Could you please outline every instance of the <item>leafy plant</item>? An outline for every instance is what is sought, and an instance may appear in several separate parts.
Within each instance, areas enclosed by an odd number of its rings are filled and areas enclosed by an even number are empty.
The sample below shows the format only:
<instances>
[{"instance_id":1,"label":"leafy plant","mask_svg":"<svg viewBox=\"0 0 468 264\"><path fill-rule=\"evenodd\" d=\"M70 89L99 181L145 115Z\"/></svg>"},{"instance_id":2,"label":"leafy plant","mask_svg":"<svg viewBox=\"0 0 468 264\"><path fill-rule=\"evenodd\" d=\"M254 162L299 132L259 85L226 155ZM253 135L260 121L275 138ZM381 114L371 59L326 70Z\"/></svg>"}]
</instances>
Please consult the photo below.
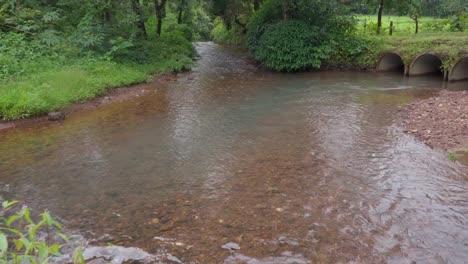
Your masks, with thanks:
<instances>
[{"instance_id":1,"label":"leafy plant","mask_svg":"<svg viewBox=\"0 0 468 264\"><path fill-rule=\"evenodd\" d=\"M449 159L454 162L456 161L456 157L455 153L451 152L450 154L449 152Z\"/></svg>"},{"instance_id":2,"label":"leafy plant","mask_svg":"<svg viewBox=\"0 0 468 264\"><path fill-rule=\"evenodd\" d=\"M58 231L63 229L61 225L51 217L50 213L46 211L39 216L39 221L32 220L31 212L27 207L23 207L18 211L7 217L0 217L0 262L4 263L19 264L25 263L36 264L49 264L52 257L57 257L61 255L60 250L62 246L60 244L52 242L51 236L55 234L64 241L68 241L68 237ZM84 262L81 249L74 253L74 260L76 264ZM3 210L9 210L17 202L12 202L4 201L2 204Z\"/></svg>"},{"instance_id":3,"label":"leafy plant","mask_svg":"<svg viewBox=\"0 0 468 264\"><path fill-rule=\"evenodd\" d=\"M268 27L260 39L259 45L254 54L255 58L263 65L271 69L282 71L294 71L320 67L323 60L328 59L331 52L329 44L321 41L323 37L318 28L309 26L301 21L288 21L275 24Z\"/></svg>"}]
</instances>

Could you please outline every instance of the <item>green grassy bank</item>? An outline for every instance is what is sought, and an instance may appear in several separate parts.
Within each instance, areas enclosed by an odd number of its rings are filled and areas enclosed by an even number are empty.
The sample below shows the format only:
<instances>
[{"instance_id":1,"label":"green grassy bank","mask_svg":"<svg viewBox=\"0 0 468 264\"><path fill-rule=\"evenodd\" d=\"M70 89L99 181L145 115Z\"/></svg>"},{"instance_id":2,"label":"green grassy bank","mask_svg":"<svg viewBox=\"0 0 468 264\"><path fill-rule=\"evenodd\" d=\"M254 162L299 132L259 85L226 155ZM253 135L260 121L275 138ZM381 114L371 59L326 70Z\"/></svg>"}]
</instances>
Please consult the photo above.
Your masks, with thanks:
<instances>
[{"instance_id":1,"label":"green grassy bank","mask_svg":"<svg viewBox=\"0 0 468 264\"><path fill-rule=\"evenodd\" d=\"M428 52L432 52L436 54L441 58L443 70L448 70L464 55L468 54L468 34L462 32L458 33L434 33L400 36L368 36L369 46L366 53L357 60L358 65L373 68L383 54L390 51L399 53L405 63L409 63L418 55Z\"/></svg>"},{"instance_id":2,"label":"green grassy bank","mask_svg":"<svg viewBox=\"0 0 468 264\"><path fill-rule=\"evenodd\" d=\"M2 75L0 81L0 119L11 120L42 115L48 112L60 109L72 103L89 99L104 94L111 88L146 81L154 74L182 71L191 67L194 52L191 43L186 39L180 36L171 35L166 38L164 37L149 44L139 45L132 45L124 48L116 49L114 53L100 56L83 55L79 56L70 51L64 52L64 48L59 48L57 52L47 52L43 53L30 44L19 41L18 45L0 45L3 56L0 60L0 67ZM129 56L133 58L137 56L142 57L137 61L131 61L124 59Z\"/></svg>"}]
</instances>

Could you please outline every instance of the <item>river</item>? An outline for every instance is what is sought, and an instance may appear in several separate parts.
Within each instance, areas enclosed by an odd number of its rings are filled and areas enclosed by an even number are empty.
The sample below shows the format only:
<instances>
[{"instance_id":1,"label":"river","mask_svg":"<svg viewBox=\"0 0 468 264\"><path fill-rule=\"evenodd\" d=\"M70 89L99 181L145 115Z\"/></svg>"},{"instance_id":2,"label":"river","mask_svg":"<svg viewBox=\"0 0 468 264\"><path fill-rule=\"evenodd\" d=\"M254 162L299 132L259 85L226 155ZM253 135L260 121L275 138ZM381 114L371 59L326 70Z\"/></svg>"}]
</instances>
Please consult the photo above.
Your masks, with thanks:
<instances>
[{"instance_id":1,"label":"river","mask_svg":"<svg viewBox=\"0 0 468 264\"><path fill-rule=\"evenodd\" d=\"M466 263L468 255L468 166L450 161L447 153L431 149L402 131L399 118L399 107L416 99L433 96L443 88L458 90L466 88L467 83L445 84L438 78L421 77L407 78L393 74L358 72L316 72L289 74L273 73L255 67L244 50L207 43L197 43L197 49L201 57L192 72L182 74L174 81L148 85L149 95L68 116L66 122L11 130L0 134L0 196L10 200L19 200L38 211L48 209L69 229L96 243L140 247L151 253L169 252L185 263ZM220 247L229 242L237 243L241 248L234 254Z\"/></svg>"}]
</instances>

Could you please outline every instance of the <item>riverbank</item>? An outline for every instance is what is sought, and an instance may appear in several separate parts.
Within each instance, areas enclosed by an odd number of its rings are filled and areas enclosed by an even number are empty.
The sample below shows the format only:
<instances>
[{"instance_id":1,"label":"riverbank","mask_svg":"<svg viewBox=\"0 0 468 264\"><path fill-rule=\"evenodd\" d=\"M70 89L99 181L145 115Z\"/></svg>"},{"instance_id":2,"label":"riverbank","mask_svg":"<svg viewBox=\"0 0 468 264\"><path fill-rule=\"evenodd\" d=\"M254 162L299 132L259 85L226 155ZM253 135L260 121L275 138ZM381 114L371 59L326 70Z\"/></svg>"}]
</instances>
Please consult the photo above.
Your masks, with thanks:
<instances>
[{"instance_id":1,"label":"riverbank","mask_svg":"<svg viewBox=\"0 0 468 264\"><path fill-rule=\"evenodd\" d=\"M67 106L59 111L66 116L80 112L82 111L95 109L110 104L128 100L145 95L153 91L156 85L177 80L178 73L168 73L164 74L154 75L151 78L138 84L132 84L110 89L106 93L90 99L74 103ZM47 115L40 115L42 116L5 121L0 120L0 132L8 129L38 125L42 125L50 123Z\"/></svg>"},{"instance_id":2,"label":"riverbank","mask_svg":"<svg viewBox=\"0 0 468 264\"><path fill-rule=\"evenodd\" d=\"M439 96L414 102L406 106L402 110L403 124L405 132L414 136L432 148L436 148L452 152L463 151L468 150L468 91L442 91Z\"/></svg>"},{"instance_id":3,"label":"riverbank","mask_svg":"<svg viewBox=\"0 0 468 264\"><path fill-rule=\"evenodd\" d=\"M192 61L188 56L183 60L171 59L150 64L126 64L107 61L98 61L86 60L57 69L46 70L39 73L26 76L22 78L0 83L0 119L7 120L14 120L41 116L49 112L59 110L74 103L78 103L104 95L115 88L147 82L155 75L163 75L168 73L182 71L191 67Z\"/></svg>"}]
</instances>

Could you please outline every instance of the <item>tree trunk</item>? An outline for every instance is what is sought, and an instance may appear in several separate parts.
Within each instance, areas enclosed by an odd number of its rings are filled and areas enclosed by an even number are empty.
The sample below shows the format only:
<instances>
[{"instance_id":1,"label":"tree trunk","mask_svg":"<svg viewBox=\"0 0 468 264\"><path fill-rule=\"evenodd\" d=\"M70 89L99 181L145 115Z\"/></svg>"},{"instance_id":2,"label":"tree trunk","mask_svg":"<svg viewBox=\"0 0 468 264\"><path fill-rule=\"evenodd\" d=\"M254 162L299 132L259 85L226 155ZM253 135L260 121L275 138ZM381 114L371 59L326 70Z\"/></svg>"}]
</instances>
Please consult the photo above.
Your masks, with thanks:
<instances>
[{"instance_id":1,"label":"tree trunk","mask_svg":"<svg viewBox=\"0 0 468 264\"><path fill-rule=\"evenodd\" d=\"M283 16L284 20L288 20L289 12L289 0L284 0L284 5Z\"/></svg>"},{"instance_id":2,"label":"tree trunk","mask_svg":"<svg viewBox=\"0 0 468 264\"><path fill-rule=\"evenodd\" d=\"M178 24L182 24L183 12L183 10L181 9L179 10L178 19L177 20Z\"/></svg>"},{"instance_id":3,"label":"tree trunk","mask_svg":"<svg viewBox=\"0 0 468 264\"><path fill-rule=\"evenodd\" d=\"M143 13L140 5L139 0L132 0L132 6L133 10L137 17L136 25L138 29L139 37L143 39L147 39L147 34L145 24L143 17Z\"/></svg>"},{"instance_id":4,"label":"tree trunk","mask_svg":"<svg viewBox=\"0 0 468 264\"><path fill-rule=\"evenodd\" d=\"M377 34L380 34L382 25L382 16L384 4L384 0L380 0L380 2L378 10L378 19L377 30Z\"/></svg>"},{"instance_id":5,"label":"tree trunk","mask_svg":"<svg viewBox=\"0 0 468 264\"><path fill-rule=\"evenodd\" d=\"M415 25L416 23L415 33L418 34L419 30L419 24L418 15L415 15Z\"/></svg>"},{"instance_id":6,"label":"tree trunk","mask_svg":"<svg viewBox=\"0 0 468 264\"><path fill-rule=\"evenodd\" d=\"M177 20L178 24L182 24L183 20L183 15L184 11L188 6L188 1L186 0L180 0L178 8L178 18Z\"/></svg>"},{"instance_id":7,"label":"tree trunk","mask_svg":"<svg viewBox=\"0 0 468 264\"><path fill-rule=\"evenodd\" d=\"M155 11L158 23L157 26L156 34L159 36L161 35L162 31L162 27L163 19L165 16L165 7L167 0L154 0L155 7Z\"/></svg>"},{"instance_id":8,"label":"tree trunk","mask_svg":"<svg viewBox=\"0 0 468 264\"><path fill-rule=\"evenodd\" d=\"M254 0L253 5L254 3L254 11L258 11L261 5L261 0Z\"/></svg>"},{"instance_id":9,"label":"tree trunk","mask_svg":"<svg viewBox=\"0 0 468 264\"><path fill-rule=\"evenodd\" d=\"M162 19L163 18L159 17L157 19L157 27L156 32L157 36L161 36L162 30Z\"/></svg>"}]
</instances>

